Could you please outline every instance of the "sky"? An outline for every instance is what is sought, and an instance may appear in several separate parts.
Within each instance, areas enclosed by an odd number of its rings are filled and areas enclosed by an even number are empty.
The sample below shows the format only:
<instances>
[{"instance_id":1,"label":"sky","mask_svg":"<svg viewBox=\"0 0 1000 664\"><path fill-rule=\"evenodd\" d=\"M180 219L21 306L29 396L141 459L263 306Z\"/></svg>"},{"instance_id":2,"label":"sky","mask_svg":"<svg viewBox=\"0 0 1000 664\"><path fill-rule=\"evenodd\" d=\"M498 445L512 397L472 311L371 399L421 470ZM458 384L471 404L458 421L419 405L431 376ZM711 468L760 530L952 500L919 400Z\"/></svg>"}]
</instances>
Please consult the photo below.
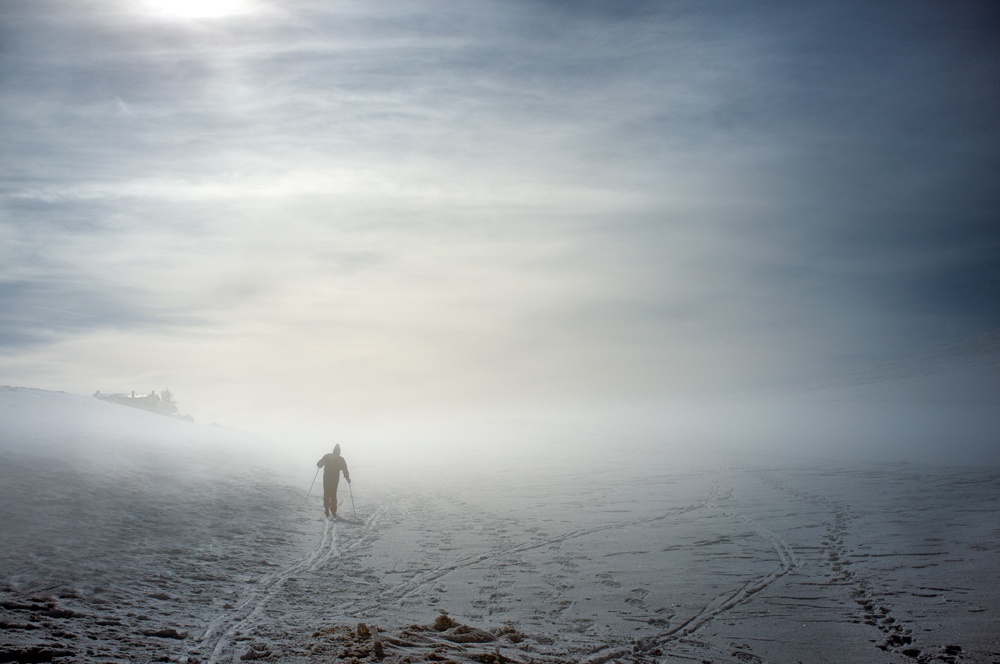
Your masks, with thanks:
<instances>
[{"instance_id":1,"label":"sky","mask_svg":"<svg viewBox=\"0 0 1000 664\"><path fill-rule=\"evenodd\" d=\"M0 383L79 393L169 390L194 419L257 432L305 422L330 430L482 418L486 421L612 413L680 398L772 387L844 372L1000 329L1000 9L994 2L406 2L222 0L6 0L0 11Z\"/></svg>"}]
</instances>

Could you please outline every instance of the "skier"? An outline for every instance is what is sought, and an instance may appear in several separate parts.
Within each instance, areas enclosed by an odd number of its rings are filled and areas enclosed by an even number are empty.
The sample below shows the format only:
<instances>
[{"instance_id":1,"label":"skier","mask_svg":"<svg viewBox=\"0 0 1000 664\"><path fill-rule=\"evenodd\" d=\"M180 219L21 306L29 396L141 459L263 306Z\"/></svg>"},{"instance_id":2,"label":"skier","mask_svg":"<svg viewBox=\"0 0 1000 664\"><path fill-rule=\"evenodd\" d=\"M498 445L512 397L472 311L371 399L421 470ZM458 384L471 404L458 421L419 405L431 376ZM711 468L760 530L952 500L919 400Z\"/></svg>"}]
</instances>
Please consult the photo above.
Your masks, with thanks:
<instances>
[{"instance_id":1,"label":"skier","mask_svg":"<svg viewBox=\"0 0 1000 664\"><path fill-rule=\"evenodd\" d=\"M317 467L324 467L324 508L327 518L332 514L336 517L337 507L337 492L341 470L349 485L351 481L346 461L342 458L340 445L336 443L332 453L324 455L317 463Z\"/></svg>"}]
</instances>

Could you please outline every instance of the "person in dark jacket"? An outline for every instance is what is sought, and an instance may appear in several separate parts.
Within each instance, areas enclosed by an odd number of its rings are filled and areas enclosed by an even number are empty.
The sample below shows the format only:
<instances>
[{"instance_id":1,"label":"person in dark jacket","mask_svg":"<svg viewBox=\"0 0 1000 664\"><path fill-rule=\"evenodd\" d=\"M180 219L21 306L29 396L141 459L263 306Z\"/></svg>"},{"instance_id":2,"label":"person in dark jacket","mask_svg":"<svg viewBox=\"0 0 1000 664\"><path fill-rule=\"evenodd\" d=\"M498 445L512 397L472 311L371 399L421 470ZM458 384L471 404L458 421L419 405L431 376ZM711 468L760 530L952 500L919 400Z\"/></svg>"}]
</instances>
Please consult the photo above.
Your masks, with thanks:
<instances>
[{"instance_id":1,"label":"person in dark jacket","mask_svg":"<svg viewBox=\"0 0 1000 664\"><path fill-rule=\"evenodd\" d=\"M349 484L351 480L346 462L341 455L340 445L336 444L332 453L324 455L317 463L317 467L324 468L323 484L324 488L324 508L327 518L332 514L336 517L337 507L337 492L341 471Z\"/></svg>"}]
</instances>

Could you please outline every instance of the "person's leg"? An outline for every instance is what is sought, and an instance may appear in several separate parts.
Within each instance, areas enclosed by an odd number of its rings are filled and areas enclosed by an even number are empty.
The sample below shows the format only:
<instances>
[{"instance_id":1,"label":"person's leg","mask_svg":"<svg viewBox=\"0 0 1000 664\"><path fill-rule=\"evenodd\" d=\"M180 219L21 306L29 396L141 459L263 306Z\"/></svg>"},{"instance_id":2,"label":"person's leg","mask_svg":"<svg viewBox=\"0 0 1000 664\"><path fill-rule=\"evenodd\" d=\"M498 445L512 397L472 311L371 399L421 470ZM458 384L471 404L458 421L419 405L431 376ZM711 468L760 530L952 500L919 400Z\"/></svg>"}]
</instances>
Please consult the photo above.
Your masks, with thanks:
<instances>
[{"instance_id":1,"label":"person's leg","mask_svg":"<svg viewBox=\"0 0 1000 664\"><path fill-rule=\"evenodd\" d=\"M332 515L336 516L338 503L337 497L337 493L339 481L332 484L331 488L330 497L331 495L330 504L330 510Z\"/></svg>"}]
</instances>

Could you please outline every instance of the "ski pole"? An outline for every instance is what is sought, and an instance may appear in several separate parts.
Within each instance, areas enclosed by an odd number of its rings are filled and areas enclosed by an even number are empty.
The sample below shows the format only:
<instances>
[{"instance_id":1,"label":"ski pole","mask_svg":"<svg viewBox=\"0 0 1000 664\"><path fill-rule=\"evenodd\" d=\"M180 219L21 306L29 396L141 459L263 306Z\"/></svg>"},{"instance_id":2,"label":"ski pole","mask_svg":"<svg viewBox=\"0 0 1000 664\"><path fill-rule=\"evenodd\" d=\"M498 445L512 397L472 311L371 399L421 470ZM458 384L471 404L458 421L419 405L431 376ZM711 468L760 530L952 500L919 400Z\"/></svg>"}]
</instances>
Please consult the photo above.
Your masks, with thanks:
<instances>
[{"instance_id":1,"label":"ski pole","mask_svg":"<svg viewBox=\"0 0 1000 664\"><path fill-rule=\"evenodd\" d=\"M314 485L319 472L319 468L318 467L316 473L314 476L313 480L311 484L303 505L305 506L305 505L308 501L309 496Z\"/></svg>"},{"instance_id":2,"label":"ski pole","mask_svg":"<svg viewBox=\"0 0 1000 664\"><path fill-rule=\"evenodd\" d=\"M357 516L353 498L353 491L351 487L351 483L349 482L348 481L349 488L352 504L352 511L353 509L355 519L357 519Z\"/></svg>"}]
</instances>

